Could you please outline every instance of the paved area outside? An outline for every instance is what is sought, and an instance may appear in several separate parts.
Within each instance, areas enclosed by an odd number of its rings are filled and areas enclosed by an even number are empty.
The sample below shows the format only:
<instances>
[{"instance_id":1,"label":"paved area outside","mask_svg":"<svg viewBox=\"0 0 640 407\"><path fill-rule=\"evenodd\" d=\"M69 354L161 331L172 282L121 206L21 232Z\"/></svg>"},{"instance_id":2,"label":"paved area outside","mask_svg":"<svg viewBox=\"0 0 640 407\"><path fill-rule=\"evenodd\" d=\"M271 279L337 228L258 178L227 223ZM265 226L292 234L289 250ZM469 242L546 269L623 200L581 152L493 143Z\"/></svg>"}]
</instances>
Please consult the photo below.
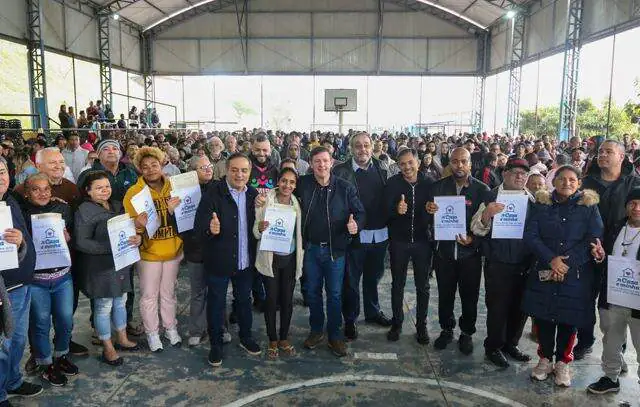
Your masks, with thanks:
<instances>
[{"instance_id":1,"label":"paved area outside","mask_svg":"<svg viewBox=\"0 0 640 407\"><path fill-rule=\"evenodd\" d=\"M291 338L298 351L295 357L282 357L276 361L269 361L264 357L250 357L238 347L236 325L232 326L233 342L225 346L225 358L221 368L212 368L206 362L208 343L192 349L186 346L189 288L188 270L182 267L178 287L180 329L185 344L177 350L165 342L165 351L159 355L146 352L124 354L125 364L119 368L112 368L97 361L102 349L91 345L90 357L74 359L81 373L70 380L65 388L45 387L45 392L34 399L15 398L10 401L17 406L324 406L523 406L557 407L572 406L640 406L640 386L638 382L636 356L631 348L625 356L630 371L621 378L621 393L602 396L588 395L585 390L587 385L600 377L601 334L593 353L573 366L574 375L573 386L567 389L555 387L551 379L546 382L530 382L529 373L535 362L524 364L513 362L510 368L502 371L485 361L482 344L485 334L486 313L482 293L479 308L478 332L474 337L475 352L468 357L459 353L456 341L444 351L438 352L431 345L421 346L414 339L413 315L415 300L412 276L408 277L405 300L408 313L400 341L393 343L386 341L386 329L364 323L363 318L359 326L359 340L349 344L349 356L341 359L334 357L324 344L313 351L303 349L302 344L308 332L308 309L302 306L298 288ZM74 340L89 346L91 335L88 321L89 301L84 297L75 318ZM432 341L439 333L437 314L437 289L432 278L429 328ZM390 295L391 279L388 270L380 286L382 309L390 315ZM264 348L267 343L262 314L254 313L254 336ZM534 356L536 345L525 335L521 342L522 349ZM31 377L32 381L40 382L39 377Z\"/></svg>"}]
</instances>

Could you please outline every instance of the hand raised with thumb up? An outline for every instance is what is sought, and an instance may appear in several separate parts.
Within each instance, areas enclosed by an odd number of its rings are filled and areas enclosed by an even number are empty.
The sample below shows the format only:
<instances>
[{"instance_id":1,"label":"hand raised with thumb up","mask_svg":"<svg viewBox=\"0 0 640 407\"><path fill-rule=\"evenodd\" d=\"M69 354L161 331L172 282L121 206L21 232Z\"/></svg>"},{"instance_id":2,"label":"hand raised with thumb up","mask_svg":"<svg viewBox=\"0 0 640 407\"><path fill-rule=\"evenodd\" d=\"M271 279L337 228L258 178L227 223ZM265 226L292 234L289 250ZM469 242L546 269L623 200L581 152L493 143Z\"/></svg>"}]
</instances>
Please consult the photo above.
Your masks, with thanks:
<instances>
[{"instance_id":1,"label":"hand raised with thumb up","mask_svg":"<svg viewBox=\"0 0 640 407\"><path fill-rule=\"evenodd\" d=\"M349 234L354 235L356 235L358 232L358 226L354 218L352 213L349 217L348 224L347 222L347 227Z\"/></svg>"},{"instance_id":2,"label":"hand raised with thumb up","mask_svg":"<svg viewBox=\"0 0 640 407\"><path fill-rule=\"evenodd\" d=\"M221 230L220 222L217 216L216 212L214 212L210 224L210 231L212 235L216 236L220 234Z\"/></svg>"},{"instance_id":3,"label":"hand raised with thumb up","mask_svg":"<svg viewBox=\"0 0 640 407\"><path fill-rule=\"evenodd\" d=\"M403 194L402 193L400 201L397 206L397 213L400 215L404 215L407 213L408 207L405 200L405 195Z\"/></svg>"}]
</instances>

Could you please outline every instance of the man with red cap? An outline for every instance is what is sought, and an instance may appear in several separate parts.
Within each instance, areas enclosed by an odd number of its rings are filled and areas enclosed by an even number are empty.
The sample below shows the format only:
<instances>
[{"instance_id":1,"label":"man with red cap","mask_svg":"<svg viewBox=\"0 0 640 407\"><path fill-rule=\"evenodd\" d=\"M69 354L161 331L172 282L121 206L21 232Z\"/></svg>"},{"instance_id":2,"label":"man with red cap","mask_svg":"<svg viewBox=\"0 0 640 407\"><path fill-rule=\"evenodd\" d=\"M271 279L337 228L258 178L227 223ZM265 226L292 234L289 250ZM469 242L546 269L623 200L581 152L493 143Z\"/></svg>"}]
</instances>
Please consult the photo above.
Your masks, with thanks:
<instances>
[{"instance_id":1,"label":"man with red cap","mask_svg":"<svg viewBox=\"0 0 640 407\"><path fill-rule=\"evenodd\" d=\"M525 187L528 178L529 166L526 160L512 157L507 163L503 172L504 180L501 185L484 194L483 202L473 217L471 224L471 230L474 235L482 238L482 247L486 260L484 271L485 277L485 300L487 308L487 337L484 342L485 354L488 360L499 367L504 368L509 366L505 354L518 361L526 362L531 358L518 349L518 345L526 320L520 306L531 262L531 256L522 239L496 239L491 237L491 233L493 217L504 211L506 205L496 202L498 196L504 194L524 194L528 196L530 204L534 202L534 198Z\"/></svg>"}]
</instances>

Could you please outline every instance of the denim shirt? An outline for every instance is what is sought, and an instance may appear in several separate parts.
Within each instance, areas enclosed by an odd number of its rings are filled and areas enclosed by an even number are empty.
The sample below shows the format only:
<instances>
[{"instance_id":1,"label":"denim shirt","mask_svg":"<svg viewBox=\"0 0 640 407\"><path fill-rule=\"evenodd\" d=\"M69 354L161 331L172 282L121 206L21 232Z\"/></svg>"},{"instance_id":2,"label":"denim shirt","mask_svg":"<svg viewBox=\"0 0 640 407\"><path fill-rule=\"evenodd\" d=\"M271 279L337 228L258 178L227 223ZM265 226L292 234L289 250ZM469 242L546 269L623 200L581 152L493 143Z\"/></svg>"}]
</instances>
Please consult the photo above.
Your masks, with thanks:
<instances>
[{"instance_id":1,"label":"denim shirt","mask_svg":"<svg viewBox=\"0 0 640 407\"><path fill-rule=\"evenodd\" d=\"M243 270L249 267L248 230L246 208L246 194L247 188L245 185L242 191L235 190L232 186L227 183L230 193L238 208L238 270Z\"/></svg>"}]
</instances>

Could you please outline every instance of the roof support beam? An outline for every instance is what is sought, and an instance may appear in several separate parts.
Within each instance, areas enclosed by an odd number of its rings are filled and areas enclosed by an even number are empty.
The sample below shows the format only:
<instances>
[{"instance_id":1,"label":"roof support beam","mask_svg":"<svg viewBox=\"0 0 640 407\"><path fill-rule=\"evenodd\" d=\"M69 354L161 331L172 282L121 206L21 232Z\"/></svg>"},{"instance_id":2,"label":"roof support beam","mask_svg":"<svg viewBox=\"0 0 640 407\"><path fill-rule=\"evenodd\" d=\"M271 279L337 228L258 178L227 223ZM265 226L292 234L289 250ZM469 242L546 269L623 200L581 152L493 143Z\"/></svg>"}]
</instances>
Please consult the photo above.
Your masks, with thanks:
<instances>
[{"instance_id":1,"label":"roof support beam","mask_svg":"<svg viewBox=\"0 0 640 407\"><path fill-rule=\"evenodd\" d=\"M385 2L397 5L413 11L421 11L433 15L458 26L470 33L474 34L484 29L452 13L430 5L418 0L384 0Z\"/></svg>"},{"instance_id":2,"label":"roof support beam","mask_svg":"<svg viewBox=\"0 0 640 407\"><path fill-rule=\"evenodd\" d=\"M568 0L567 27L565 45L563 72L563 78L560 108L560 116L558 132L558 136L560 140L566 140L575 135L576 128L578 79L581 44L582 21L583 17L584 0Z\"/></svg>"},{"instance_id":3,"label":"roof support beam","mask_svg":"<svg viewBox=\"0 0 640 407\"><path fill-rule=\"evenodd\" d=\"M381 66L382 40L383 42L383 23L384 5L383 0L378 0L378 16L377 39L376 64L376 71L378 76L380 74Z\"/></svg>"},{"instance_id":4,"label":"roof support beam","mask_svg":"<svg viewBox=\"0 0 640 407\"><path fill-rule=\"evenodd\" d=\"M98 37L100 66L100 75L101 99L103 103L112 106L112 68L110 56L110 14L108 10L98 11L97 19L98 23Z\"/></svg>"},{"instance_id":5,"label":"roof support beam","mask_svg":"<svg viewBox=\"0 0 640 407\"><path fill-rule=\"evenodd\" d=\"M248 60L248 0L235 0L235 6L239 38L241 42L242 51L245 69L245 74L248 74L249 69ZM238 3L242 2L242 4Z\"/></svg>"},{"instance_id":6,"label":"roof support beam","mask_svg":"<svg viewBox=\"0 0 640 407\"><path fill-rule=\"evenodd\" d=\"M506 131L513 136L517 136L519 132L519 109L521 90L521 80L522 64L524 57L525 21L525 17L524 13L518 13L515 17L511 19L511 54L507 113Z\"/></svg>"},{"instance_id":7,"label":"roof support beam","mask_svg":"<svg viewBox=\"0 0 640 407\"><path fill-rule=\"evenodd\" d=\"M41 127L47 129L48 125L47 98L46 92L44 52L44 42L42 36L42 20L41 0L27 0L27 23L28 35L27 42L28 56L29 78L31 102L31 110L32 114L38 115L38 121L32 119L32 127L35 128Z\"/></svg>"}]
</instances>

